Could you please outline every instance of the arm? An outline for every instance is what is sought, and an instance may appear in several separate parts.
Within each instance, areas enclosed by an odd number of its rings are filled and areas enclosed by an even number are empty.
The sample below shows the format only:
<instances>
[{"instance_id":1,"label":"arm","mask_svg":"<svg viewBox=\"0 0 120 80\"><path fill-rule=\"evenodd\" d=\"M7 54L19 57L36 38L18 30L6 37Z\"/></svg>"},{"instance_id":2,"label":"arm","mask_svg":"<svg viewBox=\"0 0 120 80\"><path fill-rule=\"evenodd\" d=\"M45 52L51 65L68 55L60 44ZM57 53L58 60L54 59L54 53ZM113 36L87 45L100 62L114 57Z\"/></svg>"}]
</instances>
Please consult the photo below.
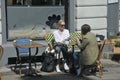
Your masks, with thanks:
<instances>
[{"instance_id":1,"label":"arm","mask_svg":"<svg viewBox=\"0 0 120 80\"><path fill-rule=\"evenodd\" d=\"M69 41L70 39L70 35L69 30L66 30L65 35L65 37L63 41L61 42L64 43L65 41Z\"/></svg>"},{"instance_id":2,"label":"arm","mask_svg":"<svg viewBox=\"0 0 120 80\"><path fill-rule=\"evenodd\" d=\"M79 39L79 42L77 39L77 46L82 50L84 50L89 43L88 39L86 38L84 38L81 43Z\"/></svg>"}]
</instances>

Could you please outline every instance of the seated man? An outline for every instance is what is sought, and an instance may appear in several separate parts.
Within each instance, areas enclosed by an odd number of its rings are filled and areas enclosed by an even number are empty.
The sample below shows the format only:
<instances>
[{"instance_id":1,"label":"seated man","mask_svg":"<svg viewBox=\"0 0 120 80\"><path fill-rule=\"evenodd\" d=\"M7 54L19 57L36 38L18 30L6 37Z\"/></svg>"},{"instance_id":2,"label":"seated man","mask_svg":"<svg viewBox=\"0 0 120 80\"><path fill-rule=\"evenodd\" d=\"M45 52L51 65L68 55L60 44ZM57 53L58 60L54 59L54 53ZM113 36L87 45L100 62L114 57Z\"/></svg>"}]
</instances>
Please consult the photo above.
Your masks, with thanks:
<instances>
[{"instance_id":1,"label":"seated man","mask_svg":"<svg viewBox=\"0 0 120 80\"><path fill-rule=\"evenodd\" d=\"M79 67L80 72L79 70L78 75L82 76L83 74L84 69L85 71L85 66L91 65L95 63L98 55L98 51L99 51L96 37L91 31L90 33L91 29L90 26L88 24L84 24L81 28L82 38L80 42L80 38L77 38L76 41L78 46L81 51L80 53L76 54L78 53L73 53L75 54L73 55L78 54L77 55L79 59L78 58L79 61L79 65L78 63Z\"/></svg>"},{"instance_id":2,"label":"seated man","mask_svg":"<svg viewBox=\"0 0 120 80\"><path fill-rule=\"evenodd\" d=\"M59 70L60 59L60 55L59 57L60 53L62 53L65 64L64 62L64 68L65 70L69 70L69 68L66 62L67 60L67 45L65 45L69 43L68 40L69 42L69 37L70 35L68 30L66 29L65 28L65 22L63 20L59 20L58 23L58 29L57 30L53 32L55 41L54 41L53 45L54 43L54 48L56 52L57 56L57 61L56 70L57 72L61 72L60 68Z\"/></svg>"}]
</instances>

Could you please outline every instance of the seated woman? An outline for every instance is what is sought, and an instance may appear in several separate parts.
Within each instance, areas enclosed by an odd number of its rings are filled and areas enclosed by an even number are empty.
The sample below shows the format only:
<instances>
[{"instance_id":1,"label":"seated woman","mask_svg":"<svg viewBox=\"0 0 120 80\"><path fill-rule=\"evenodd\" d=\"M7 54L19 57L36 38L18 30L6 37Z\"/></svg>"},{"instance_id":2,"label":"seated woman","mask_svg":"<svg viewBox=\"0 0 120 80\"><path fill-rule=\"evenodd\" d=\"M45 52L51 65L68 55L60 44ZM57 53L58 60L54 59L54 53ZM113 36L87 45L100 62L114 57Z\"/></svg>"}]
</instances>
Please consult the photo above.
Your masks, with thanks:
<instances>
[{"instance_id":1,"label":"seated woman","mask_svg":"<svg viewBox=\"0 0 120 80\"><path fill-rule=\"evenodd\" d=\"M56 70L57 72L61 72L60 67L59 69L60 65L59 67L60 61L60 55L59 57L60 53L62 53L65 64L64 62L64 68L65 70L69 70L69 68L66 62L67 60L67 47L66 42L68 45L69 37L70 35L68 30L66 29L65 28L65 22L63 20L59 20L58 23L58 29L57 30L53 32L55 41L54 41L53 45L54 43L54 48L57 55L57 61Z\"/></svg>"},{"instance_id":2,"label":"seated woman","mask_svg":"<svg viewBox=\"0 0 120 80\"><path fill-rule=\"evenodd\" d=\"M98 48L97 40L95 35L91 32L90 33L91 29L90 26L87 24L85 24L81 27L82 39L78 38L76 40L77 44L81 51L81 52L77 54L77 53L72 54L74 55L74 60L77 55L77 60L79 60L78 64L79 66L79 68L77 67L79 71L76 72L78 72L77 76L78 75L82 76L85 68L85 66L94 64L97 58L99 49Z\"/></svg>"}]
</instances>

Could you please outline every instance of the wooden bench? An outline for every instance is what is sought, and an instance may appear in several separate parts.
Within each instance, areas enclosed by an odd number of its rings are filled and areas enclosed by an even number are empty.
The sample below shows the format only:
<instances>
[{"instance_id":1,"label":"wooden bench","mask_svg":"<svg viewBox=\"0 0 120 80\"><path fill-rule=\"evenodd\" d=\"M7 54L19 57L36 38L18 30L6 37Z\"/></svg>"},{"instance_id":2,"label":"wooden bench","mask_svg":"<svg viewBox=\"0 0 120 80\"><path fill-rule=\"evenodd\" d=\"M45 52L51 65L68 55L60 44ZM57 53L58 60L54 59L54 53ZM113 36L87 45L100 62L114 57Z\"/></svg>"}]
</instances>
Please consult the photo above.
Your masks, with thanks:
<instances>
[{"instance_id":1,"label":"wooden bench","mask_svg":"<svg viewBox=\"0 0 120 80\"><path fill-rule=\"evenodd\" d=\"M68 45L68 50L73 49L70 51L74 52L74 48L76 47L74 47L76 43L76 39L77 37L81 37L81 33L79 32L71 32L70 35L70 41ZM46 41L48 45L50 50L53 49L53 45L52 44L54 43L52 43L54 39L54 35L51 33L47 33L45 36L45 41Z\"/></svg>"}]
</instances>

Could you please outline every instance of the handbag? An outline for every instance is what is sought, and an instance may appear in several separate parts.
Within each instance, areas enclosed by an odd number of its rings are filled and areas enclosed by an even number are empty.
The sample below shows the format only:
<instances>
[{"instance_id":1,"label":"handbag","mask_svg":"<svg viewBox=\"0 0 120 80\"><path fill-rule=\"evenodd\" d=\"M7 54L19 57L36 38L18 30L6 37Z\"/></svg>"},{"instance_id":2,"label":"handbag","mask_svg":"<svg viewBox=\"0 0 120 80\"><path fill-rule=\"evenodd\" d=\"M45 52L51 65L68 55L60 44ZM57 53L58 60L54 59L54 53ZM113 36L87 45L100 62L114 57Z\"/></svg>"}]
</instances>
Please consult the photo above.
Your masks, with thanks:
<instances>
[{"instance_id":1,"label":"handbag","mask_svg":"<svg viewBox=\"0 0 120 80\"><path fill-rule=\"evenodd\" d=\"M41 71L47 72L51 72L55 70L55 62L54 55L52 53L48 53L47 55L46 53L46 56L43 62L41 69Z\"/></svg>"}]
</instances>

